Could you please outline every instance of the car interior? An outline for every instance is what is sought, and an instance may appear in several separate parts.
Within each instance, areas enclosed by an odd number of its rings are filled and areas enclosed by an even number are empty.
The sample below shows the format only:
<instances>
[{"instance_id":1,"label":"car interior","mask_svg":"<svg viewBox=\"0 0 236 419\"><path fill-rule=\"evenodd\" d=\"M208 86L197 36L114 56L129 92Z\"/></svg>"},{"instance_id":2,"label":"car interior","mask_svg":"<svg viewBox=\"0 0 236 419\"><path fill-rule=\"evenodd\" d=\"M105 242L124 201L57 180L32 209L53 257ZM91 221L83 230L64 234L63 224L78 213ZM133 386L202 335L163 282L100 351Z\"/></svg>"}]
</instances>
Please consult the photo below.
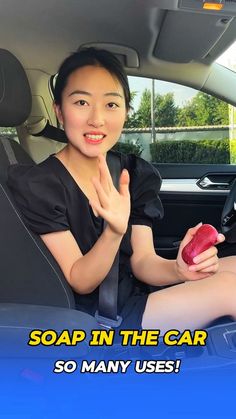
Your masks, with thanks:
<instances>
[{"instance_id":1,"label":"car interior","mask_svg":"<svg viewBox=\"0 0 236 419\"><path fill-rule=\"evenodd\" d=\"M217 63L216 59L236 40L236 2L227 0L207 2L200 0L122 0L112 3L108 0L66 0L29 1L0 0L1 13L0 40L0 124L3 133L0 133L0 202L1 212L0 223L1 231L0 332L9 338L25 340L30 329L82 329L88 331L102 327L95 318L76 310L73 293L56 262L41 240L26 227L6 183L8 166L12 164L36 164L60 150L66 143L66 137L57 120L53 108L53 88L58 67L67 55L83 46L93 46L109 49L122 61L129 76L154 78L190 87L214 96L236 107L236 72ZM219 249L219 255L235 255L236 229L235 219L222 223L234 209L236 164L180 164L151 162L158 168L164 181L160 194L165 212L164 218L155 224L153 232L156 249L161 256L172 258L176 256L179 243L187 228L201 221L212 224L225 233L228 239ZM236 324L227 318L208 328L209 337L208 346L199 352L183 350L185 358L195 357L201 367L207 358L208 366L229 364L235 362L236 344ZM179 185L192 180L196 185L207 176L214 180L215 186L210 188L199 188L195 191L179 189ZM156 354L168 358L175 349L160 346ZM16 128L15 138L4 133L4 128ZM80 356L89 352L88 340L85 340ZM223 182L228 185L225 189L218 186ZM3 345L1 351L7 350ZM174 184L172 188L166 186ZM44 356L43 349L40 356Z\"/></svg>"}]
</instances>

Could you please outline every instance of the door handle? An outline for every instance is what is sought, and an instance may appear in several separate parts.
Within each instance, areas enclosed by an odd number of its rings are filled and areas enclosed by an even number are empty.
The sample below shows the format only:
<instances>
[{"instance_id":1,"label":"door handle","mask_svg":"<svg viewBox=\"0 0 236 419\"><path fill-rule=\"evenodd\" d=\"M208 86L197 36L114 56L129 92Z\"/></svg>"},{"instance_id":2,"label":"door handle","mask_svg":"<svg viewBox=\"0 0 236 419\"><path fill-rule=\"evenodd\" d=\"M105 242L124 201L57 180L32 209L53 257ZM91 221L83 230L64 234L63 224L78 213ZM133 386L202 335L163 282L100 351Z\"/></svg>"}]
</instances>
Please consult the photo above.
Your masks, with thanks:
<instances>
[{"instance_id":1,"label":"door handle","mask_svg":"<svg viewBox=\"0 0 236 419\"><path fill-rule=\"evenodd\" d=\"M206 189L228 189L229 187L229 183L227 182L214 182L212 181L206 176L198 182L198 184L201 188Z\"/></svg>"}]
</instances>

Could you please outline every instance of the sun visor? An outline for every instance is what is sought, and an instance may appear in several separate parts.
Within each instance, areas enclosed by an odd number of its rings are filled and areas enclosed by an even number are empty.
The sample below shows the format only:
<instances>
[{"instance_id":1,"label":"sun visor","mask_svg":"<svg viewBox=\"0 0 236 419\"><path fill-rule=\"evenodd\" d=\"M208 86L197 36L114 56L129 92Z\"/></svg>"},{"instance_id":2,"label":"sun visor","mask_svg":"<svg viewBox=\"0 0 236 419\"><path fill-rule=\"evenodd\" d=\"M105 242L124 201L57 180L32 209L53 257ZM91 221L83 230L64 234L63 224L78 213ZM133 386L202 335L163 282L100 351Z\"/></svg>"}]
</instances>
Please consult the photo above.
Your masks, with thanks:
<instances>
[{"instance_id":1,"label":"sun visor","mask_svg":"<svg viewBox=\"0 0 236 419\"><path fill-rule=\"evenodd\" d=\"M201 61L206 57L221 38L234 18L231 16L219 16L219 14L200 13L176 11L168 11L166 15L157 40L154 50L154 56L159 59L166 61L180 63L188 63L192 61Z\"/></svg>"}]
</instances>

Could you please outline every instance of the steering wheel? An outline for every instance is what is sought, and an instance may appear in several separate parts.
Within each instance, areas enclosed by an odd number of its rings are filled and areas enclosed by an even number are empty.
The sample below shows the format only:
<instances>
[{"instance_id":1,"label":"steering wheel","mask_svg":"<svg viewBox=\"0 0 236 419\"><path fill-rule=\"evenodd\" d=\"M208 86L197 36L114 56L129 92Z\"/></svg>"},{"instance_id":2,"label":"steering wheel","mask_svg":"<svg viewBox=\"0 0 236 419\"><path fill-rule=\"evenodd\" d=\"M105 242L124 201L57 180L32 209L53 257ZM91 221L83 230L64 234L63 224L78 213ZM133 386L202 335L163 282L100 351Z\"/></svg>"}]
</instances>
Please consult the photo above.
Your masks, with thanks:
<instances>
[{"instance_id":1,"label":"steering wheel","mask_svg":"<svg viewBox=\"0 0 236 419\"><path fill-rule=\"evenodd\" d=\"M221 230L223 234L224 234L227 242L232 243L236 243L236 178L233 183L227 198L222 212L221 221Z\"/></svg>"}]
</instances>

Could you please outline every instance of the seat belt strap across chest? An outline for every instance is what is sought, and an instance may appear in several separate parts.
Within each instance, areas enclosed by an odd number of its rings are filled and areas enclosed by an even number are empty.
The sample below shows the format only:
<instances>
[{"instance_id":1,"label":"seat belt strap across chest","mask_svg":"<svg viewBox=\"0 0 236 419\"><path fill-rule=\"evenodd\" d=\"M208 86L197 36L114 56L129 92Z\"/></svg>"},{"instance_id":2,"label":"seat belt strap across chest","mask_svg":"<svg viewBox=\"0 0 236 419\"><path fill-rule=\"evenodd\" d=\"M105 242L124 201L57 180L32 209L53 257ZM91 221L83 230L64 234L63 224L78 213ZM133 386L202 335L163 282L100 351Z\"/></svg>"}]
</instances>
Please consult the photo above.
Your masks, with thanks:
<instances>
[{"instance_id":1,"label":"seat belt strap across chest","mask_svg":"<svg viewBox=\"0 0 236 419\"><path fill-rule=\"evenodd\" d=\"M118 309L117 305L118 301L118 293L119 271L119 250L116 255L112 266L106 277L100 285L99 288L99 306L95 316L98 322L102 325L108 328L113 328L117 327L121 324L122 320L121 316L117 314ZM115 154L109 153L107 156L107 161L113 181L114 185L118 189L119 185L119 181L121 170L121 164L120 157ZM106 227L106 223L104 223L104 228Z\"/></svg>"},{"instance_id":2,"label":"seat belt strap across chest","mask_svg":"<svg viewBox=\"0 0 236 419\"><path fill-rule=\"evenodd\" d=\"M4 149L7 157L10 164L11 165L18 163L18 162L15 155L13 148L8 138L4 138L4 137L0 139L2 143Z\"/></svg>"}]
</instances>

